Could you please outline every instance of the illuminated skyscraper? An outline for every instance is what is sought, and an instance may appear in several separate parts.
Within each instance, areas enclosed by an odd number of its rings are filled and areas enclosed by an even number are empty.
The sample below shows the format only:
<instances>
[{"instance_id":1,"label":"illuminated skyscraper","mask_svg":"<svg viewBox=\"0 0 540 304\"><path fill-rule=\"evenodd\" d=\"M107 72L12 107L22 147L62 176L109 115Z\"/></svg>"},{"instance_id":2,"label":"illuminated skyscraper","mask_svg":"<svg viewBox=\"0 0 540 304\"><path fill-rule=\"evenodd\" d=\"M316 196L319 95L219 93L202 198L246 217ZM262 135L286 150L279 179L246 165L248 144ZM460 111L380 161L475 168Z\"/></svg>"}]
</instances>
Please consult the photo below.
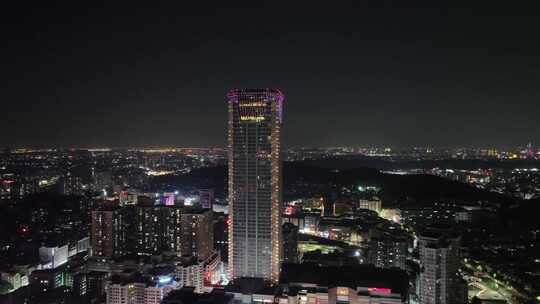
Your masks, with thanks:
<instances>
[{"instance_id":1,"label":"illuminated skyscraper","mask_svg":"<svg viewBox=\"0 0 540 304\"><path fill-rule=\"evenodd\" d=\"M279 278L281 250L281 156L280 136L284 95L277 89L234 89L228 92L228 170L230 219L229 232L229 270L231 279L244 277L261 278L277 282Z\"/></svg>"}]
</instances>

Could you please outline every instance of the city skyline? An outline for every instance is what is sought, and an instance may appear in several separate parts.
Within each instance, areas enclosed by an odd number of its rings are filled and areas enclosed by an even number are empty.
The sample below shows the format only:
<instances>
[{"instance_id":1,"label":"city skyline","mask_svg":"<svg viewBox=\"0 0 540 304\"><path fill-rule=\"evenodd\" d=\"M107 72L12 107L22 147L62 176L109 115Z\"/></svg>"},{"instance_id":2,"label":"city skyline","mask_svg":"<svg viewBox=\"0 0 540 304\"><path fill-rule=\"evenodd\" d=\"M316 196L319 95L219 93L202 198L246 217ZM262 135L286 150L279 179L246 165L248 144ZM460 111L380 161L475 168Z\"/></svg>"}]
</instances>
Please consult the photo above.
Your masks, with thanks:
<instances>
[{"instance_id":1,"label":"city skyline","mask_svg":"<svg viewBox=\"0 0 540 304\"><path fill-rule=\"evenodd\" d=\"M442 2L430 3L429 7L378 1L332 7L310 4L308 14L302 4L289 4L285 10L276 2L234 7L224 4L211 6L146 4L144 8L114 4L85 6L79 3L60 5L49 3L29 9L12 2L5 9L5 46L2 50L3 113L10 113L0 123L3 134L0 145L12 147L29 146L223 146L226 125L220 118L227 114L222 102L224 93L231 87L280 87L293 103L286 113L291 123L284 127L284 146L376 145L381 146L505 146L540 141L540 130L537 86L538 50L534 30L535 18L527 8L477 4L461 7Z\"/></svg>"},{"instance_id":2,"label":"city skyline","mask_svg":"<svg viewBox=\"0 0 540 304\"><path fill-rule=\"evenodd\" d=\"M176 304L181 303L252 304L366 304L540 304L540 103L540 41L537 37L538 12L521 4L383 1L337 2L262 1L230 2L69 2L51 1L35 3L10 1L0 9L2 43L0 50L0 113L0 303Z\"/></svg>"}]
</instances>

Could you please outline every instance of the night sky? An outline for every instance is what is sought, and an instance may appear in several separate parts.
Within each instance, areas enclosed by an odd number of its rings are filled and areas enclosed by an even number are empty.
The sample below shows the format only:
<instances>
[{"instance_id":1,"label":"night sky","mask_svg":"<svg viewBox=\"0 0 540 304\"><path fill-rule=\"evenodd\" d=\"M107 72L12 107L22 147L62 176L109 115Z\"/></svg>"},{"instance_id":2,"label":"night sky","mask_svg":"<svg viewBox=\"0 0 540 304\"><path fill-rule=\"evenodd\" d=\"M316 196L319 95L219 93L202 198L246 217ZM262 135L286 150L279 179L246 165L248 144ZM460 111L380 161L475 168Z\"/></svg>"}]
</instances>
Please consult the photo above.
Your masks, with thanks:
<instances>
[{"instance_id":1,"label":"night sky","mask_svg":"<svg viewBox=\"0 0 540 304\"><path fill-rule=\"evenodd\" d=\"M537 10L530 7L516 7L517 2L506 1L499 7L489 1L475 1L476 7L451 7L439 1L384 1L378 0L346 5L344 1L270 1L266 2L202 1L196 7L186 1L156 2L92 3L93 7L82 7L84 1L61 2L42 1L33 6L28 1L17 1L19 6L0 7L2 22L0 56L1 93L0 146L80 147L101 146L125 147L130 146L224 146L226 139L226 91L233 87L278 87L286 94L283 141L287 147L344 145L405 147L414 145L457 146L504 146L523 145L530 141L540 145L540 38Z\"/></svg>"}]
</instances>

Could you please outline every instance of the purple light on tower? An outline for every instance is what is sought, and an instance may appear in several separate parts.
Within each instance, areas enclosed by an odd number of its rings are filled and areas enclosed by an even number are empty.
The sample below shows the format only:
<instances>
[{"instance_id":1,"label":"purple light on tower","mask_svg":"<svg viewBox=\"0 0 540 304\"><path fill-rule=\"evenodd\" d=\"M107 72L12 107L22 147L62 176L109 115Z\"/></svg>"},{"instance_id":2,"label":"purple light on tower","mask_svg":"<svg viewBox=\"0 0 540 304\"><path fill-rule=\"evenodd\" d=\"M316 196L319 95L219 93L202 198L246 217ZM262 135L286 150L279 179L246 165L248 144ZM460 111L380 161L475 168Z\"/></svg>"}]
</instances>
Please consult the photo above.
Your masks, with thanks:
<instances>
[{"instance_id":1,"label":"purple light on tower","mask_svg":"<svg viewBox=\"0 0 540 304\"><path fill-rule=\"evenodd\" d=\"M242 97L250 96L254 97L255 96L258 98L269 99L277 103L277 107L278 117L281 123L282 119L283 107L284 95L280 89L268 88L263 89L232 89L227 92L227 96L229 103L238 103Z\"/></svg>"},{"instance_id":2,"label":"purple light on tower","mask_svg":"<svg viewBox=\"0 0 540 304\"><path fill-rule=\"evenodd\" d=\"M276 96L278 100L277 99L278 105L278 113L280 121L282 120L283 106L284 96L280 89L275 89L275 91L277 94Z\"/></svg>"},{"instance_id":3,"label":"purple light on tower","mask_svg":"<svg viewBox=\"0 0 540 304\"><path fill-rule=\"evenodd\" d=\"M238 101L238 89L230 89L227 94L227 98L228 98L230 103L237 103Z\"/></svg>"}]
</instances>

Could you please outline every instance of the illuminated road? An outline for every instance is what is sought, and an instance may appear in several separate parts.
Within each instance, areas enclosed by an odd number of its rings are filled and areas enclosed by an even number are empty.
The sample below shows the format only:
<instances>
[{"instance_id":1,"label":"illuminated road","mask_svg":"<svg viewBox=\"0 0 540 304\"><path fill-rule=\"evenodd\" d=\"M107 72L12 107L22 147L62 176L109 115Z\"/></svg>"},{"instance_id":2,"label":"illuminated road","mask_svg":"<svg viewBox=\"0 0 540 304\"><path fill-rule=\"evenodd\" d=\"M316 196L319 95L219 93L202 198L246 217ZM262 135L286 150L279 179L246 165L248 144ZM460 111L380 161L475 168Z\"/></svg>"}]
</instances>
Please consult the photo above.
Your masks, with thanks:
<instances>
[{"instance_id":1,"label":"illuminated road","mask_svg":"<svg viewBox=\"0 0 540 304\"><path fill-rule=\"evenodd\" d=\"M504 300L511 304L517 304L521 302L515 299L517 298L526 299L526 297L518 292L512 287L505 284L499 280L493 277L488 273L482 270L482 268L475 267L468 263L464 263L466 270L470 272L468 277L466 278L469 288L469 299L475 296L481 299L490 300Z\"/></svg>"},{"instance_id":2,"label":"illuminated road","mask_svg":"<svg viewBox=\"0 0 540 304\"><path fill-rule=\"evenodd\" d=\"M509 299L497 291L479 282L473 282L468 284L469 286L469 298L471 298L475 296L480 299L487 300L505 300L509 302L509 303L513 303ZM480 290L478 292L474 291L476 290ZM473 287L472 291L471 287Z\"/></svg>"}]
</instances>

